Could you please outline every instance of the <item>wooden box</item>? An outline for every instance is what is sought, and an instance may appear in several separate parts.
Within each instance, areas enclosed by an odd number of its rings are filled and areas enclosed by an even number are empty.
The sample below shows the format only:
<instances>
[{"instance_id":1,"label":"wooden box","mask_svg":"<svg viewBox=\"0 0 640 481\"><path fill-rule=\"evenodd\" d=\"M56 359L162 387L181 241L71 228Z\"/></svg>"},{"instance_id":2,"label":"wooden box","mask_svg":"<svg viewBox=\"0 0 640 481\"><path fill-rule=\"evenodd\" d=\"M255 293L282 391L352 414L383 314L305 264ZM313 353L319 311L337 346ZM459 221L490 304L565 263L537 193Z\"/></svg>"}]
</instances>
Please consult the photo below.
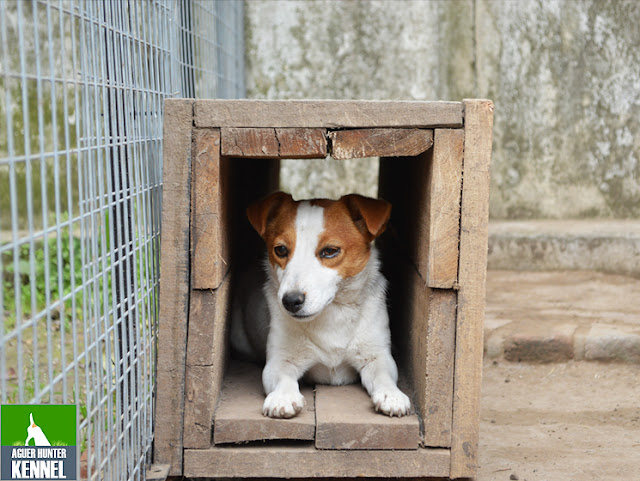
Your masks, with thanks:
<instances>
[{"instance_id":1,"label":"wooden box","mask_svg":"<svg viewBox=\"0 0 640 481\"><path fill-rule=\"evenodd\" d=\"M489 173L492 139L493 104L483 99L458 102L185 100L174 98L165 102L162 234L154 463L170 465L170 474L191 477L471 477L476 474L487 248ZM360 386L306 388L307 410L292 420L270 420L259 415L263 397L257 368L229 361L228 330L233 266L258 248L244 212L249 202L278 188L279 158L324 158L328 153L337 159L380 156L379 196L394 204L389 228L380 240L384 271L390 282L389 300L394 356L400 367L403 389L411 396L417 416L393 420L374 413Z\"/></svg>"}]
</instances>

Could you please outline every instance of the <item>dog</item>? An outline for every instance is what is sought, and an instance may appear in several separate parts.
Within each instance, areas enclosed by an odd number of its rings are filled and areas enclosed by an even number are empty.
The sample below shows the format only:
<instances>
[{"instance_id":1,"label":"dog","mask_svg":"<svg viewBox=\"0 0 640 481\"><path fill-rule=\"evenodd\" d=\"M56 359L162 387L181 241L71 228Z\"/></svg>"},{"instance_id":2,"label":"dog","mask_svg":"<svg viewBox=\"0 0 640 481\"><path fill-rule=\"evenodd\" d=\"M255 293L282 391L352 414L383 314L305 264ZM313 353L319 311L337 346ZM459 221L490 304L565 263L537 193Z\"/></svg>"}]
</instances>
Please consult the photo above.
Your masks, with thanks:
<instances>
[{"instance_id":1,"label":"dog","mask_svg":"<svg viewBox=\"0 0 640 481\"><path fill-rule=\"evenodd\" d=\"M28 436L25 442L25 446L28 446L31 439L34 439L34 445L37 446L51 446L51 445L41 428L35 424L32 413L30 413L30 423L27 429Z\"/></svg>"},{"instance_id":2,"label":"dog","mask_svg":"<svg viewBox=\"0 0 640 481\"><path fill-rule=\"evenodd\" d=\"M292 418L304 408L305 401L300 392L298 382L303 376L311 382L338 385L356 382L358 377L369 394L376 410L390 416L408 415L411 405L410 400L397 386L398 370L391 353L390 329L386 301L386 280L381 273L379 255L373 241L385 231L392 207L388 202L355 194L345 195L338 200L318 199L295 201L290 194L276 192L250 205L247 210L248 220L266 244L267 253L265 265L266 279L261 292L252 292L234 302L232 317L231 342L236 352L256 358L262 353L267 355L262 377L266 397L262 409L263 415L274 418ZM250 286L250 280L246 279L240 284Z\"/></svg>"}]
</instances>

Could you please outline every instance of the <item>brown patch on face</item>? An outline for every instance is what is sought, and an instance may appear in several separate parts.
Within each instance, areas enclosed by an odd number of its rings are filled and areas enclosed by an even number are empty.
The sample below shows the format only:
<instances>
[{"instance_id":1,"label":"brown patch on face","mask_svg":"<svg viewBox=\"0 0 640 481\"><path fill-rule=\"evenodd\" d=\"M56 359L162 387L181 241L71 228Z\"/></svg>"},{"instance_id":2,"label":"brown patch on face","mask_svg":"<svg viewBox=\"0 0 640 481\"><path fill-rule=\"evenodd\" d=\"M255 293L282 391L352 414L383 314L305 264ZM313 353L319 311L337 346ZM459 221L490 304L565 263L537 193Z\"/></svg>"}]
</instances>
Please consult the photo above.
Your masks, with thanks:
<instances>
[{"instance_id":1,"label":"brown patch on face","mask_svg":"<svg viewBox=\"0 0 640 481\"><path fill-rule=\"evenodd\" d=\"M342 278L353 277L364 269L370 257L370 243L356 225L345 202L341 200L337 201L323 201L317 204L325 208L324 215L324 230L320 236L316 251L316 255L324 266L336 269ZM339 248L340 252L335 257L329 258L321 257L322 250L328 247Z\"/></svg>"},{"instance_id":2,"label":"brown patch on face","mask_svg":"<svg viewBox=\"0 0 640 481\"><path fill-rule=\"evenodd\" d=\"M296 243L295 221L297 210L297 202L292 202L280 206L277 213L269 223L266 230L264 238L269 256L269 260L273 267L277 265L283 269L285 268L287 264L294 254ZM288 252L286 256L282 257L276 255L275 246L284 246Z\"/></svg>"},{"instance_id":3,"label":"brown patch on face","mask_svg":"<svg viewBox=\"0 0 640 481\"><path fill-rule=\"evenodd\" d=\"M276 192L252 204L247 210L247 215L252 225L265 241L270 263L274 266L278 265L283 269L291 258L295 249L296 238L295 231L295 220L298 202L293 201L291 195L280 192ZM275 250L276 246L283 246L289 252L285 257L277 256Z\"/></svg>"}]
</instances>

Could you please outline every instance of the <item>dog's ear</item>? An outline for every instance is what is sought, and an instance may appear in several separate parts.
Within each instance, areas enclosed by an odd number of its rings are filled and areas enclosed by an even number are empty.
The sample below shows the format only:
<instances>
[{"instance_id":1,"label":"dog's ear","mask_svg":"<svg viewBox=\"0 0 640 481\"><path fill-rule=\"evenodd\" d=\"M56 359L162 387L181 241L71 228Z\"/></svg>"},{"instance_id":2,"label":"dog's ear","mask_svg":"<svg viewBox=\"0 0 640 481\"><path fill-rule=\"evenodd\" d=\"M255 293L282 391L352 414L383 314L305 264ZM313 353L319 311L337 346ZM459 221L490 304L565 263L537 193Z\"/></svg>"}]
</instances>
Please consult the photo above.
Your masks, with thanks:
<instances>
[{"instance_id":1,"label":"dog's ear","mask_svg":"<svg viewBox=\"0 0 640 481\"><path fill-rule=\"evenodd\" d=\"M255 202L248 207L246 212L249 221L253 227L263 239L267 226L268 222L275 212L284 202L293 201L292 195L278 191L267 196Z\"/></svg>"},{"instance_id":2,"label":"dog's ear","mask_svg":"<svg viewBox=\"0 0 640 481\"><path fill-rule=\"evenodd\" d=\"M339 200L344 202L353 220L356 225L369 241L373 240L383 233L386 227L390 217L392 207L390 203L381 199L376 199L355 194L350 194L343 197Z\"/></svg>"}]
</instances>

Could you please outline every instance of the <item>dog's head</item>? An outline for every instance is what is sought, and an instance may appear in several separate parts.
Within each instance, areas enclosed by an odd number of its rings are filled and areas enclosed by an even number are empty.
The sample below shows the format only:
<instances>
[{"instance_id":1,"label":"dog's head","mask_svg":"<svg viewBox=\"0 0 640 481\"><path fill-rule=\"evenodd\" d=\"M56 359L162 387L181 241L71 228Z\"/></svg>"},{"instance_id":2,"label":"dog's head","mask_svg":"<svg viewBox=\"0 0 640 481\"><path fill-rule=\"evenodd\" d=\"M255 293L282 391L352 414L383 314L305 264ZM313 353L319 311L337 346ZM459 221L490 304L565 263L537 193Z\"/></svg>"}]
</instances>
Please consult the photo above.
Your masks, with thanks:
<instances>
[{"instance_id":1,"label":"dog's head","mask_svg":"<svg viewBox=\"0 0 640 481\"><path fill-rule=\"evenodd\" d=\"M266 243L269 261L278 284L278 299L289 314L299 320L310 320L322 311L335 297L341 282L360 273L366 266L370 256L371 242L384 231L390 216L391 206L388 202L355 194L346 195L337 200L317 199L302 201L294 201L291 195L279 191L249 206L247 213L250 222Z\"/></svg>"}]
</instances>

